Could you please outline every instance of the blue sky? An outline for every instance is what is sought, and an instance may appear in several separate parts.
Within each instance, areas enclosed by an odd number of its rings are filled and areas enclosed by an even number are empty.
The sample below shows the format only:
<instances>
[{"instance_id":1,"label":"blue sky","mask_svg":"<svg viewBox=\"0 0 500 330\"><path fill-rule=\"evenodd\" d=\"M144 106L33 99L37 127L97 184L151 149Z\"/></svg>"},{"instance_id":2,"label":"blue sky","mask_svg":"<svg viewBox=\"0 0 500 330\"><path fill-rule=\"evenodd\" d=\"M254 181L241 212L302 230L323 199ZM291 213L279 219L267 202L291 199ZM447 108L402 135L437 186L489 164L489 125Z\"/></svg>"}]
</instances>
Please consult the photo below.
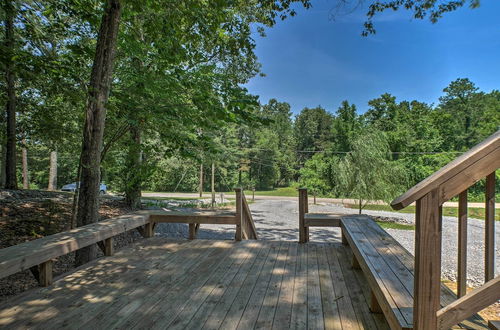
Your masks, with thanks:
<instances>
[{"instance_id":1,"label":"blue sky","mask_svg":"<svg viewBox=\"0 0 500 330\"><path fill-rule=\"evenodd\" d=\"M313 6L310 10L299 9L297 16L278 23L275 27L266 30L266 38L255 35L256 49L265 77L255 77L246 86L252 94L259 95L261 102L265 103L271 98L290 103L295 114L305 107L321 106L334 113L342 101L346 99L357 105L360 114L368 109L367 102L386 92L396 96L398 100L417 100L436 104L444 87L457 78L469 78L485 92L500 88L500 0L482 0L480 8L473 10L466 7L445 15L437 24L431 24L428 20L414 20L407 11L388 12L378 16L375 21L376 35L361 37L365 10L361 8L347 14L337 13L335 19L330 18L336 2L331 0L311 0Z\"/></svg>"}]
</instances>

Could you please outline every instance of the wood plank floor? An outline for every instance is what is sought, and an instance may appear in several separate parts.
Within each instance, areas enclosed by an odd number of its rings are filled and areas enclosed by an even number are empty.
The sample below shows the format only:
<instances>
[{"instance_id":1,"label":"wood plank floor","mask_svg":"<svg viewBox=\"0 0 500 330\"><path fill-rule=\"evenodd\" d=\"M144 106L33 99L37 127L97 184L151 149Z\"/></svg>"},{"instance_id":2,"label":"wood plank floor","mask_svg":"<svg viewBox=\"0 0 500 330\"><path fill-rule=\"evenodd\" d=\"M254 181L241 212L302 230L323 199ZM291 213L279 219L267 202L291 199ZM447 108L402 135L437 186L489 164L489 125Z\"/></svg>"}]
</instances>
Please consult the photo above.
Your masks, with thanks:
<instances>
[{"instance_id":1,"label":"wood plank floor","mask_svg":"<svg viewBox=\"0 0 500 330\"><path fill-rule=\"evenodd\" d=\"M369 312L369 292L363 273L351 267L351 250L338 243L315 243L301 244L277 241L245 241L241 242L208 240L178 241L162 238L153 238L140 241L118 252L113 256L99 259L58 280L50 287L32 290L0 304L0 328L19 329L31 328L108 329L151 329L343 329L389 329L383 315Z\"/></svg>"}]
</instances>

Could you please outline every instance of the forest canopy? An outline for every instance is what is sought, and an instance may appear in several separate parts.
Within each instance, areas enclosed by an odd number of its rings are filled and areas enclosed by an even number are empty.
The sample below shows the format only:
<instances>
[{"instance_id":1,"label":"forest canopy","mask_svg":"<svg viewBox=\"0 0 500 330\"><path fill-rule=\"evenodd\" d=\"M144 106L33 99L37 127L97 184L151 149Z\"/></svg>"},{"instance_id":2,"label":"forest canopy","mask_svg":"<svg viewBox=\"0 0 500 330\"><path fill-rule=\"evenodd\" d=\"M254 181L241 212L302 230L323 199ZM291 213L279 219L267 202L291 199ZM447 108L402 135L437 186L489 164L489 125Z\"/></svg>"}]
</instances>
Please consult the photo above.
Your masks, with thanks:
<instances>
[{"instance_id":1,"label":"forest canopy","mask_svg":"<svg viewBox=\"0 0 500 330\"><path fill-rule=\"evenodd\" d=\"M404 171L405 177L398 182L400 191L418 182L455 157L497 130L500 125L500 91L483 92L468 78L457 79L444 88L438 103L428 104L415 100L399 100L388 92L370 101L366 112L362 113L346 99L337 110L313 105L294 115L287 101L272 99L265 105L242 86L261 72L252 35L252 28L264 35L266 29L296 14L296 7L311 7L310 1L217 1L212 3L196 1L75 1L10 1L2 4L1 58L6 79L0 81L0 88L4 91L0 104L6 111L0 136L2 144L2 186L47 189L55 189L81 178L82 133L89 118L89 104L95 99L89 78L94 77L104 23L116 24L115 55L110 59L109 88L99 95L104 96L102 139L96 142L99 147L98 177L113 190L126 196L130 205L137 205L141 190L194 191L199 188L200 168L204 168L204 189L209 189L208 170L214 163L217 191L227 191L236 186L259 189L304 185L323 195L342 196L340 168L356 143L366 132L381 133L387 144L386 161ZM370 1L368 19L386 9L408 9L418 18L430 17L433 22L447 12L467 4L475 9L479 1ZM111 10L116 10L115 23L105 20Z\"/></svg>"}]
</instances>

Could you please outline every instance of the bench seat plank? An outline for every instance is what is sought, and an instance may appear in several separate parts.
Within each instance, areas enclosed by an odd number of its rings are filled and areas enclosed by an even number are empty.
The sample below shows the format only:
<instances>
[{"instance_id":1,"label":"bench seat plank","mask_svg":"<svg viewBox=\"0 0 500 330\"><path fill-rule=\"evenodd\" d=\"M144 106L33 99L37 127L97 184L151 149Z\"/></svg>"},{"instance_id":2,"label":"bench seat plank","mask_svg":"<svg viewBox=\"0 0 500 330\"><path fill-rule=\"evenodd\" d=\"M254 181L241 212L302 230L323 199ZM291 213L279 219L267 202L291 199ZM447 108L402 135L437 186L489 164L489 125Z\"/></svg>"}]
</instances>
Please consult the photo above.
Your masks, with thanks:
<instances>
[{"instance_id":1,"label":"bench seat plank","mask_svg":"<svg viewBox=\"0 0 500 330\"><path fill-rule=\"evenodd\" d=\"M147 211L140 211L133 214L126 215L84 226L68 231L55 234L31 241L9 247L0 250L0 278L8 276L17 272L25 270L57 257L74 251L149 223L149 215Z\"/></svg>"},{"instance_id":2,"label":"bench seat plank","mask_svg":"<svg viewBox=\"0 0 500 330\"><path fill-rule=\"evenodd\" d=\"M162 223L187 223L210 224L236 224L236 213L232 212L197 212L189 211L191 212L173 211L150 211L150 218L151 222Z\"/></svg>"},{"instance_id":3,"label":"bench seat plank","mask_svg":"<svg viewBox=\"0 0 500 330\"><path fill-rule=\"evenodd\" d=\"M379 226L370 218L366 216L345 216L341 220L342 229L352 249L353 253L357 259L391 327L395 329L411 329L413 321L413 285L414 279L413 256L392 237ZM471 328L486 328L486 323L478 315L464 322L458 327ZM442 285L441 305L446 305L455 300L456 296L450 289Z\"/></svg>"},{"instance_id":4,"label":"bench seat plank","mask_svg":"<svg viewBox=\"0 0 500 330\"><path fill-rule=\"evenodd\" d=\"M304 225L307 227L340 227L340 224L341 216L336 214L330 214L310 213L306 213L304 216Z\"/></svg>"}]
</instances>

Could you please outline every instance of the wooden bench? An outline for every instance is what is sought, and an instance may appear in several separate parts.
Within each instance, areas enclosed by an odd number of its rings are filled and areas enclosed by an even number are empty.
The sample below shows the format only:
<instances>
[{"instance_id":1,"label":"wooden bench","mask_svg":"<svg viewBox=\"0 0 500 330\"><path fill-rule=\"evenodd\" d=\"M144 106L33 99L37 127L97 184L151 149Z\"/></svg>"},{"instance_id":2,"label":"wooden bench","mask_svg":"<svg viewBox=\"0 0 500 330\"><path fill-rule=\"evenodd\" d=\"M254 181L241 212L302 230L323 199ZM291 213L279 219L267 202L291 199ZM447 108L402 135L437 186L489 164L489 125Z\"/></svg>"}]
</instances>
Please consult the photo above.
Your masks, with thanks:
<instances>
[{"instance_id":1,"label":"wooden bench","mask_svg":"<svg viewBox=\"0 0 500 330\"><path fill-rule=\"evenodd\" d=\"M197 229L200 224L232 224L236 226L235 240L248 239L257 239L257 234L249 208L241 189L236 189L236 212L177 212L145 210L80 227L69 231L59 233L9 247L0 250L0 278L29 269L38 281L41 286L48 286L53 282L52 269L52 260L56 258L90 245L97 243L107 257L113 254L113 237L136 228L145 238L153 237L156 224L160 222L179 223L188 223L190 227L190 239L195 238Z\"/></svg>"},{"instance_id":2,"label":"wooden bench","mask_svg":"<svg viewBox=\"0 0 500 330\"><path fill-rule=\"evenodd\" d=\"M189 224L189 239L195 239L201 223L202 224L236 225L235 240L239 241L243 239L258 239L257 233L249 207L244 194L240 188L235 188L236 198L236 212L229 212L225 211L219 212L195 211L196 212L162 211L150 211L150 221L155 225L158 223L185 223Z\"/></svg>"},{"instance_id":3,"label":"wooden bench","mask_svg":"<svg viewBox=\"0 0 500 330\"><path fill-rule=\"evenodd\" d=\"M39 282L40 286L49 286L52 282L52 259L69 253L90 245L97 243L103 251L105 255L113 255L113 237L117 235L133 229L138 229L144 237L153 237L153 227L149 220L149 211L139 211L139 212L114 218L84 226L68 231L55 234L31 241L9 247L0 250L0 279L20 271L30 269Z\"/></svg>"},{"instance_id":4,"label":"wooden bench","mask_svg":"<svg viewBox=\"0 0 500 330\"><path fill-rule=\"evenodd\" d=\"M303 188L299 188L299 243L304 243L309 242L309 227L341 227L340 222L341 216L337 214L319 213L309 213L308 206L308 196L307 189Z\"/></svg>"},{"instance_id":5,"label":"wooden bench","mask_svg":"<svg viewBox=\"0 0 500 330\"><path fill-rule=\"evenodd\" d=\"M389 324L392 329L413 329L413 317L414 267L414 259L412 255L368 216L351 216L343 216L340 222L346 240L353 252L353 267L361 268L366 277L372 291L371 312L383 312ZM476 314L456 327L459 328L487 328L487 323ZM456 300L456 295L448 288L441 284L441 305L446 306Z\"/></svg>"}]
</instances>

